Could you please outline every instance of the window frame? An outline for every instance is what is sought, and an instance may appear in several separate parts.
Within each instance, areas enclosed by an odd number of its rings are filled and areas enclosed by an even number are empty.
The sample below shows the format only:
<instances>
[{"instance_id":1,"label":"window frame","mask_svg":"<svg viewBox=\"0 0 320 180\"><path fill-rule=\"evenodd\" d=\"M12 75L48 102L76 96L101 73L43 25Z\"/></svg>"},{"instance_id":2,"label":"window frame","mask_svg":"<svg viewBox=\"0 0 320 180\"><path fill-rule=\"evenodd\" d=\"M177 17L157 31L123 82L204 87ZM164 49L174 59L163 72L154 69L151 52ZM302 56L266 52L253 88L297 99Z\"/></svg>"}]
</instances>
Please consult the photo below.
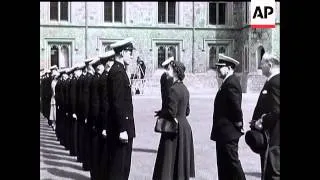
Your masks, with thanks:
<instances>
[{"instance_id":1,"label":"window frame","mask_svg":"<svg viewBox=\"0 0 320 180\"><path fill-rule=\"evenodd\" d=\"M56 2L58 3L58 8L57 12L58 18L57 20L53 19L51 19L51 2L49 2L49 17L48 17L50 22L71 22L71 2L67 2L68 8L68 13L67 11L68 19L66 20L61 20L61 3L60 1Z\"/></svg>"},{"instance_id":2,"label":"window frame","mask_svg":"<svg viewBox=\"0 0 320 180\"><path fill-rule=\"evenodd\" d=\"M179 45L180 45L179 43L163 42L158 42L155 44L156 50L156 59L155 68L157 69L161 69L162 67L160 66L159 68L159 55L158 57L159 52L160 51L158 51L160 47L164 47L165 53L164 61L165 60L169 58L169 49L170 47L174 47L175 49L175 60L180 61L180 54L179 56L180 49Z\"/></svg>"},{"instance_id":3,"label":"window frame","mask_svg":"<svg viewBox=\"0 0 320 180\"><path fill-rule=\"evenodd\" d=\"M102 15L103 14L102 20L103 18L103 23L108 24L124 24L125 22L125 2L121 1L122 3L122 18L121 22L115 22L115 8L114 3L116 2L112 1L111 0L112 6L112 19L111 23L110 21L105 21L105 2L103 2L103 7L102 5L103 11Z\"/></svg>"},{"instance_id":4,"label":"window frame","mask_svg":"<svg viewBox=\"0 0 320 180\"><path fill-rule=\"evenodd\" d=\"M224 54L228 56L229 56L230 52L230 44L228 43L221 43L219 42L215 43L211 43L211 42L207 44L208 49L207 54L208 59L207 64L207 70L216 70L216 67L212 68L210 66L210 51L212 47L215 47L216 49L216 55L217 59L219 57L218 54L220 53L220 49L221 47L225 47L225 52Z\"/></svg>"},{"instance_id":5,"label":"window frame","mask_svg":"<svg viewBox=\"0 0 320 180\"><path fill-rule=\"evenodd\" d=\"M249 61L249 49L247 45L245 45L243 51L243 62L242 71L246 73L250 72L249 71L249 64L250 66Z\"/></svg>"},{"instance_id":6,"label":"window frame","mask_svg":"<svg viewBox=\"0 0 320 180\"><path fill-rule=\"evenodd\" d=\"M207 26L210 27L221 27L232 26L233 20L233 2L219 1L209 1L211 2L207 2ZM225 13L225 24L218 24L219 20L219 4L226 4ZM210 24L210 3L215 3L216 5L216 24Z\"/></svg>"},{"instance_id":7,"label":"window frame","mask_svg":"<svg viewBox=\"0 0 320 180\"><path fill-rule=\"evenodd\" d=\"M66 67L62 67L65 68L73 67L72 66L72 42L67 42L53 41L49 41L48 44L49 50L48 54L49 52L49 56L48 60L49 58L48 64L51 65L51 48L55 46L58 48L58 65L56 65L60 68L61 68L60 65L60 61L63 59L61 59L63 54L62 52L62 48L63 46L67 47L68 51L68 60L67 64L68 63Z\"/></svg>"},{"instance_id":8,"label":"window frame","mask_svg":"<svg viewBox=\"0 0 320 180\"><path fill-rule=\"evenodd\" d=\"M157 17L157 24L161 25L165 24L166 25L178 25L179 23L179 3L176 1L172 1L175 2L175 22L173 23L169 23L168 20L169 19L168 14L169 16L168 9L169 5L168 1L165 1L165 22L159 22L159 1L157 4L157 11L156 9Z\"/></svg>"},{"instance_id":9,"label":"window frame","mask_svg":"<svg viewBox=\"0 0 320 180\"><path fill-rule=\"evenodd\" d=\"M250 2L243 2L244 6L243 4L243 13L244 11L243 16L243 25L249 25L250 23Z\"/></svg>"}]
</instances>

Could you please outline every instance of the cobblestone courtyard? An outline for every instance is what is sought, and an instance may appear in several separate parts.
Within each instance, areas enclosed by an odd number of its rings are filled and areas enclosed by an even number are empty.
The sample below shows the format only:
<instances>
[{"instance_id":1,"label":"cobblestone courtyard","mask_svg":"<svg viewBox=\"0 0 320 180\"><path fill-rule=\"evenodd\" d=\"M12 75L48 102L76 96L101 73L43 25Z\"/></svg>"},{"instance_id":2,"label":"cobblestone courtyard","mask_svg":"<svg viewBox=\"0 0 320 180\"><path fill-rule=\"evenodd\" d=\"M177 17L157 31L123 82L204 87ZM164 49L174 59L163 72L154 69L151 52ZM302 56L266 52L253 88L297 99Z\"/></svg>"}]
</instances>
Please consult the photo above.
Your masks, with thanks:
<instances>
[{"instance_id":1,"label":"cobblestone courtyard","mask_svg":"<svg viewBox=\"0 0 320 180\"><path fill-rule=\"evenodd\" d=\"M131 169L129 180L151 180L160 136L160 134L154 132L154 123L155 125L154 111L159 109L161 105L161 99L158 97L152 97L134 96L133 100L134 106L134 113L137 137L134 139ZM212 125L212 120L214 95L206 96L193 96L191 93L190 106L191 112L188 118L193 131L195 154L196 176L195 180L217 180L217 174L216 155L215 148L215 143L209 139ZM40 115L40 175L41 179L66 179L89 180L89 172L82 171L81 164L76 161L76 157L69 156L69 152L63 148L56 139L54 132L48 126L42 115ZM251 151L244 141L244 136L242 136L239 142L239 155L247 180L256 180L260 179L260 161L259 156ZM244 117L245 131L249 129L249 123L259 94L243 94L242 106Z\"/></svg>"}]
</instances>

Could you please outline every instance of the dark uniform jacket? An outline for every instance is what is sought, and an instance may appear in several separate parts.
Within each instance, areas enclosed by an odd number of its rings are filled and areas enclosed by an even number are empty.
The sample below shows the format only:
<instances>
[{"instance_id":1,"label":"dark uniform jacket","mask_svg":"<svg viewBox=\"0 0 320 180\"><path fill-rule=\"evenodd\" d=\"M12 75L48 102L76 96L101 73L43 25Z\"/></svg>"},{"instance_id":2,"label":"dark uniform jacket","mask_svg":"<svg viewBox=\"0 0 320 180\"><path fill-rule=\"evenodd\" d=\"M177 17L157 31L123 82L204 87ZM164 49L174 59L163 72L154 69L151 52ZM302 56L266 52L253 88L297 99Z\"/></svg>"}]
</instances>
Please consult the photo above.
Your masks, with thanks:
<instances>
[{"instance_id":1,"label":"dark uniform jacket","mask_svg":"<svg viewBox=\"0 0 320 180\"><path fill-rule=\"evenodd\" d=\"M69 77L65 82L64 90L65 92L65 99L64 104L66 113L68 113L68 115L71 111L70 96L70 94L71 80Z\"/></svg>"},{"instance_id":2,"label":"dark uniform jacket","mask_svg":"<svg viewBox=\"0 0 320 180\"><path fill-rule=\"evenodd\" d=\"M260 119L263 114L267 114L263 117L263 129L267 131L270 137L270 146L280 146L280 74L277 74L268 81L265 84L259 96L257 104L254 111L252 120L256 120Z\"/></svg>"},{"instance_id":3,"label":"dark uniform jacket","mask_svg":"<svg viewBox=\"0 0 320 180\"><path fill-rule=\"evenodd\" d=\"M106 71L104 71L101 76L98 82L99 97L100 107L100 122L103 129L107 130L108 128L109 109L108 89L108 82L107 80L108 76L108 72Z\"/></svg>"},{"instance_id":4,"label":"dark uniform jacket","mask_svg":"<svg viewBox=\"0 0 320 180\"><path fill-rule=\"evenodd\" d=\"M81 93L82 91L81 98L81 107L83 115L84 118L88 118L89 113L90 97L90 88L93 75L89 73L88 73L84 76L83 76L81 85Z\"/></svg>"},{"instance_id":5,"label":"dark uniform jacket","mask_svg":"<svg viewBox=\"0 0 320 180\"><path fill-rule=\"evenodd\" d=\"M76 114L77 112L77 101L78 97L77 84L77 79L78 78L74 77L71 79L70 86L70 103L69 101L70 105L70 109L71 107L70 111L72 114Z\"/></svg>"},{"instance_id":6,"label":"dark uniform jacket","mask_svg":"<svg viewBox=\"0 0 320 180\"><path fill-rule=\"evenodd\" d=\"M221 86L215 98L214 104L213 125L211 133L211 140L225 142L239 138L244 133L240 132L242 127L238 127L234 124L237 122L243 122L243 116L241 108L242 95L241 86L239 81L237 77L233 74L226 79Z\"/></svg>"},{"instance_id":7,"label":"dark uniform jacket","mask_svg":"<svg viewBox=\"0 0 320 180\"><path fill-rule=\"evenodd\" d=\"M60 78L58 78L57 83L55 87L55 97L57 109L59 106L59 110L61 110L61 106L63 97L61 96L63 96L62 93L62 79Z\"/></svg>"},{"instance_id":8,"label":"dark uniform jacket","mask_svg":"<svg viewBox=\"0 0 320 180\"><path fill-rule=\"evenodd\" d=\"M93 122L90 122L96 129L97 130L101 131L102 130L102 126L101 124L99 115L100 111L100 101L99 86L99 82L101 75L98 73L94 73L96 74L92 77L92 81L90 87L90 107L89 114L90 118L87 120Z\"/></svg>"},{"instance_id":9,"label":"dark uniform jacket","mask_svg":"<svg viewBox=\"0 0 320 180\"><path fill-rule=\"evenodd\" d=\"M110 69L107 79L108 88L109 111L109 117L107 123L107 131L112 135L118 136L120 132L127 131L129 139L135 137L135 127L133 113L133 108L131 91L131 87L129 79L125 71L124 65L116 61Z\"/></svg>"}]
</instances>

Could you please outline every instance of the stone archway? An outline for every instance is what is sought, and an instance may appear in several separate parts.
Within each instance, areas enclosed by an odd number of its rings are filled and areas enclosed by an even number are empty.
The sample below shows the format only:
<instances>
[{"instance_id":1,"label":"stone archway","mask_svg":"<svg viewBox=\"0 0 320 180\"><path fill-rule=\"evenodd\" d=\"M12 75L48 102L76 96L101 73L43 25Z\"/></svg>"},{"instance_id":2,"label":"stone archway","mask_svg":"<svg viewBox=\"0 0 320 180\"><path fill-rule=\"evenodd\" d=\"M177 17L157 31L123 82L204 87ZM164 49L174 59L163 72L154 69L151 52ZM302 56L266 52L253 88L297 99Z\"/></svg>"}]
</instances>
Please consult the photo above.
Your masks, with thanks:
<instances>
[{"instance_id":1,"label":"stone archway","mask_svg":"<svg viewBox=\"0 0 320 180\"><path fill-rule=\"evenodd\" d=\"M265 51L264 47L261 45L259 46L258 47L256 53L256 57L257 67L256 65L257 69L261 69L261 64L262 56L264 55Z\"/></svg>"}]
</instances>

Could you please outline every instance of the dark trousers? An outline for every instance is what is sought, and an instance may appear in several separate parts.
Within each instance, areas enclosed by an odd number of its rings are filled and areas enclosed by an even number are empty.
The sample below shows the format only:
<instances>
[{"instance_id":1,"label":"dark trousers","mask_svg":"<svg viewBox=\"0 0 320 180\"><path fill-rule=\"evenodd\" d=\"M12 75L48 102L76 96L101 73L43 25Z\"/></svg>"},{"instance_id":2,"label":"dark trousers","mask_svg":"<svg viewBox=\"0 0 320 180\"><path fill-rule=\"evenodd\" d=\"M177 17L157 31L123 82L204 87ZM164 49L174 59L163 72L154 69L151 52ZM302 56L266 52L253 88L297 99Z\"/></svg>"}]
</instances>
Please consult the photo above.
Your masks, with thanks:
<instances>
[{"instance_id":1,"label":"dark trousers","mask_svg":"<svg viewBox=\"0 0 320 180\"><path fill-rule=\"evenodd\" d=\"M84 157L83 159L84 153L84 135L83 137L84 131L84 125L82 121L82 118L79 118L77 122L78 128L77 134L78 156L77 156L79 161L82 162L84 162ZM79 117L78 115L77 117Z\"/></svg>"},{"instance_id":2,"label":"dark trousers","mask_svg":"<svg viewBox=\"0 0 320 180\"><path fill-rule=\"evenodd\" d=\"M82 139L83 146L82 144L83 152L83 169L86 170L90 170L91 160L91 132L89 128L88 124L83 123L83 141Z\"/></svg>"},{"instance_id":3,"label":"dark trousers","mask_svg":"<svg viewBox=\"0 0 320 180\"><path fill-rule=\"evenodd\" d=\"M102 170L101 166L101 162L102 160L105 161L105 158L102 157L103 150L105 141L101 136L101 132L95 131L92 136L92 140L91 161L91 166L90 171L91 179L94 180L102 180L107 178L102 178L101 171ZM107 168L103 168L103 171L107 171Z\"/></svg>"},{"instance_id":4,"label":"dark trousers","mask_svg":"<svg viewBox=\"0 0 320 180\"><path fill-rule=\"evenodd\" d=\"M217 141L216 144L217 162L218 170L218 174L219 180L246 180L245 175L242 168L241 163L238 156L238 145L239 139L235 139L228 142L221 142Z\"/></svg>"},{"instance_id":5,"label":"dark trousers","mask_svg":"<svg viewBox=\"0 0 320 180\"><path fill-rule=\"evenodd\" d=\"M265 170L264 172L265 157L265 153L260 154L261 164L262 179L265 180L280 180L280 146L271 146L270 148L269 146L268 152L266 166Z\"/></svg>"},{"instance_id":6,"label":"dark trousers","mask_svg":"<svg viewBox=\"0 0 320 180\"><path fill-rule=\"evenodd\" d=\"M64 125L65 125L64 130L63 134L64 132L65 142L65 148L68 150L70 150L70 137L71 125L71 121L69 117L69 113L67 117L67 115L65 115Z\"/></svg>"},{"instance_id":7,"label":"dark trousers","mask_svg":"<svg viewBox=\"0 0 320 180\"><path fill-rule=\"evenodd\" d=\"M60 144L62 144L61 137L61 109L58 109L58 105L57 104L56 113L56 123L55 121L56 125L56 129L55 129L57 137L60 142Z\"/></svg>"},{"instance_id":8,"label":"dark trousers","mask_svg":"<svg viewBox=\"0 0 320 180\"><path fill-rule=\"evenodd\" d=\"M74 156L78 156L78 123L76 119L72 118L73 120L72 119L73 123L73 131L72 138L73 144Z\"/></svg>"},{"instance_id":9,"label":"dark trousers","mask_svg":"<svg viewBox=\"0 0 320 180\"><path fill-rule=\"evenodd\" d=\"M105 179L112 180L128 180L130 172L131 163L132 147L133 139L129 139L129 143L123 143L119 141L119 136L116 136L107 138L107 146L109 157L108 166L107 164L108 171L107 178Z\"/></svg>"}]
</instances>

